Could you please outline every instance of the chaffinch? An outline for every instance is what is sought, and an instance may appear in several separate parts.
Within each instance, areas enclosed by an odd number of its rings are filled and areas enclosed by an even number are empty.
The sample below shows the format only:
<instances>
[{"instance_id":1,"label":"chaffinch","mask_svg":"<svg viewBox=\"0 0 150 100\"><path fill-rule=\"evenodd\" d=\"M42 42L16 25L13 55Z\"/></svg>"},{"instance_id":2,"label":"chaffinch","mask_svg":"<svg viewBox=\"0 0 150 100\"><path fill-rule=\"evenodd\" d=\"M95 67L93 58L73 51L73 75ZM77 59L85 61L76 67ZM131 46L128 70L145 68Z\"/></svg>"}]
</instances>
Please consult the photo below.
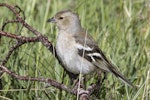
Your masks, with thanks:
<instances>
[{"instance_id":1,"label":"chaffinch","mask_svg":"<svg viewBox=\"0 0 150 100\"><path fill-rule=\"evenodd\" d=\"M50 22L55 23L59 30L56 43L56 51L58 56L65 65L66 65L65 68L68 72L70 72L74 74L89 74L95 71L100 70L101 70L112 73L114 75L125 83L130 86L133 86L131 82L126 79L116 68L106 57L98 46L98 45L94 40L88 33L86 30L82 28L78 15L69 10L66 10L58 12L53 18L47 20Z\"/></svg>"}]
</instances>

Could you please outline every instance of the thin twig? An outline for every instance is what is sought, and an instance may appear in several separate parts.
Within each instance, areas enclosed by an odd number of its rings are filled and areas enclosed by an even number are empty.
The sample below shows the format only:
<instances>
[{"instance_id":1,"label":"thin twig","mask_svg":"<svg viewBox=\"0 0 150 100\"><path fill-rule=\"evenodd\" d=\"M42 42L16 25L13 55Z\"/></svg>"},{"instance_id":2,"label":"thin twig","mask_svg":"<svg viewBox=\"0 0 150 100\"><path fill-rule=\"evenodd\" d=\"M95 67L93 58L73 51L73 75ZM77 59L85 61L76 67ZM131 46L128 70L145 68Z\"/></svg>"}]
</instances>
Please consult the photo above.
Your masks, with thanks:
<instances>
[{"instance_id":1,"label":"thin twig","mask_svg":"<svg viewBox=\"0 0 150 100\"><path fill-rule=\"evenodd\" d=\"M2 26L2 31L4 31L5 26L10 23L19 23L19 21L17 20L8 20L4 22Z\"/></svg>"}]
</instances>

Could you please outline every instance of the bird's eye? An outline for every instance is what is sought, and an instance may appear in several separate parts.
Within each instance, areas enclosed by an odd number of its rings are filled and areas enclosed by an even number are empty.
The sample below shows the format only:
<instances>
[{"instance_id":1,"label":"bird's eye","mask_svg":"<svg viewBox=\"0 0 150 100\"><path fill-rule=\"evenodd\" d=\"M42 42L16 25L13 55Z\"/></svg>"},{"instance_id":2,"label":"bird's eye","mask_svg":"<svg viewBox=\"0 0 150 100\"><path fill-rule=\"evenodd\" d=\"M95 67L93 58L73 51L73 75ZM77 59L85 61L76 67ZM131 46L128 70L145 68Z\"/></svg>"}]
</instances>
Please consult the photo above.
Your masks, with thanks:
<instances>
[{"instance_id":1,"label":"bird's eye","mask_svg":"<svg viewBox=\"0 0 150 100\"><path fill-rule=\"evenodd\" d=\"M59 17L59 19L63 19L63 17Z\"/></svg>"}]
</instances>

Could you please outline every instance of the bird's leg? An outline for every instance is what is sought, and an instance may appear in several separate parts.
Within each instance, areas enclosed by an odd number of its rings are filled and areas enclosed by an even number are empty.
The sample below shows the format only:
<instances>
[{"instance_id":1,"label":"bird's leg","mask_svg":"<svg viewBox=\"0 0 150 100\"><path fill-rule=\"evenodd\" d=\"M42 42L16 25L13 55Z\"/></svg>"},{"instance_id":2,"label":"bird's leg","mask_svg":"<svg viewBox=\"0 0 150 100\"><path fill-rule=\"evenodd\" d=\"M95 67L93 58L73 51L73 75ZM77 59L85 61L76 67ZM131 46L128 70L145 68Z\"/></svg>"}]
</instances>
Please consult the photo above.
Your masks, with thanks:
<instances>
[{"instance_id":1,"label":"bird's leg","mask_svg":"<svg viewBox=\"0 0 150 100\"><path fill-rule=\"evenodd\" d=\"M98 93L99 89L100 91L100 87L102 83L101 79L102 80L103 80L101 75L102 73L102 71L98 70L97 72L97 76L98 78L96 83L94 84L93 82L88 88L88 89L91 95L92 94Z\"/></svg>"},{"instance_id":2,"label":"bird's leg","mask_svg":"<svg viewBox=\"0 0 150 100\"><path fill-rule=\"evenodd\" d=\"M74 86L74 89L78 90L78 88L84 88L83 81L84 81L84 77L81 77L81 79L77 78L79 79L74 80L74 81L73 84L74 82L73 88Z\"/></svg>"},{"instance_id":3,"label":"bird's leg","mask_svg":"<svg viewBox=\"0 0 150 100\"><path fill-rule=\"evenodd\" d=\"M90 95L90 91L84 89L85 87L84 82L85 84L85 78L81 76L82 77L79 76L78 80L75 81L75 85L73 89L77 92L77 98L79 98L79 100L89 100Z\"/></svg>"},{"instance_id":4,"label":"bird's leg","mask_svg":"<svg viewBox=\"0 0 150 100\"><path fill-rule=\"evenodd\" d=\"M102 75L102 71L98 70L100 71L97 71L98 79L96 83L95 89L96 88L95 90L99 90L102 82L101 81L102 77L101 73Z\"/></svg>"},{"instance_id":5,"label":"bird's leg","mask_svg":"<svg viewBox=\"0 0 150 100\"><path fill-rule=\"evenodd\" d=\"M70 85L73 85L74 83L74 79L75 81L78 77L78 74L74 74L68 71L64 68L65 72L69 75L70 81Z\"/></svg>"},{"instance_id":6,"label":"bird's leg","mask_svg":"<svg viewBox=\"0 0 150 100\"><path fill-rule=\"evenodd\" d=\"M102 76L101 77L102 72L100 71L97 72L98 76L98 80L96 84L100 85L100 83Z\"/></svg>"},{"instance_id":7,"label":"bird's leg","mask_svg":"<svg viewBox=\"0 0 150 100\"><path fill-rule=\"evenodd\" d=\"M102 78L102 82L100 83L103 83L106 78L106 74L107 75L105 71L104 73L104 77Z\"/></svg>"}]
</instances>

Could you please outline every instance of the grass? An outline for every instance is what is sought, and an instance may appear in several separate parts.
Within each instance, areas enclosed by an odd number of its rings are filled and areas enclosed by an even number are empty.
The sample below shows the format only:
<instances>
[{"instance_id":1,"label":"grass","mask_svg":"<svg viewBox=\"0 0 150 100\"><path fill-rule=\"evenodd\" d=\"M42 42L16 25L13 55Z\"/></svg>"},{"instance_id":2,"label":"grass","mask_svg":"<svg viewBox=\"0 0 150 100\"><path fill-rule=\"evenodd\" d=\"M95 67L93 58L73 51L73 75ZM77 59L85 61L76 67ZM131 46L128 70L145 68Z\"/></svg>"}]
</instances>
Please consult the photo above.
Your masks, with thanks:
<instances>
[{"instance_id":1,"label":"grass","mask_svg":"<svg viewBox=\"0 0 150 100\"><path fill-rule=\"evenodd\" d=\"M101 98L101 100L150 100L150 38L150 1L146 0L84 0L75 0L77 1L69 0L5 0L1 0L1 3L7 3L20 6L24 12L26 16L26 22L33 26L36 29L46 36L47 36L49 40L55 44L55 39L57 34L57 30L54 25L47 23L46 24L46 20L51 17L57 12L63 9L70 9L78 13L83 27L88 30L89 34L91 34L98 43L102 50L106 55L118 68L131 82L139 88L136 90L126 86L119 80L110 74L107 75L107 78L104 82L100 91L96 96L94 95L91 96L92 99ZM40 43L32 43L30 44L26 44L21 47L15 51L11 57L6 65L9 69L15 72L20 75L35 77L41 77L50 78L55 80L59 82L63 82L69 86L69 79L67 75L63 78L64 72L60 65L51 53ZM15 100L35 99L48 100L48 99L53 100L72 100L77 99L70 94L63 91L63 92L53 87L45 88L46 84L37 82L29 82L17 80L12 77L8 76L7 74L3 74L1 77L3 85L3 90L0 90L0 98L6 100L12 99ZM4 59L9 49L14 44L14 40L9 39L3 36L0 43L0 60ZM24 28L20 33L16 31L18 25L11 24L6 27L5 31L23 35L24 36L35 36L29 32ZM3 22L7 19L14 19L13 14L9 12L6 8L0 8L0 25L2 26ZM91 78L86 84L90 84L96 81L96 78Z\"/></svg>"}]
</instances>

